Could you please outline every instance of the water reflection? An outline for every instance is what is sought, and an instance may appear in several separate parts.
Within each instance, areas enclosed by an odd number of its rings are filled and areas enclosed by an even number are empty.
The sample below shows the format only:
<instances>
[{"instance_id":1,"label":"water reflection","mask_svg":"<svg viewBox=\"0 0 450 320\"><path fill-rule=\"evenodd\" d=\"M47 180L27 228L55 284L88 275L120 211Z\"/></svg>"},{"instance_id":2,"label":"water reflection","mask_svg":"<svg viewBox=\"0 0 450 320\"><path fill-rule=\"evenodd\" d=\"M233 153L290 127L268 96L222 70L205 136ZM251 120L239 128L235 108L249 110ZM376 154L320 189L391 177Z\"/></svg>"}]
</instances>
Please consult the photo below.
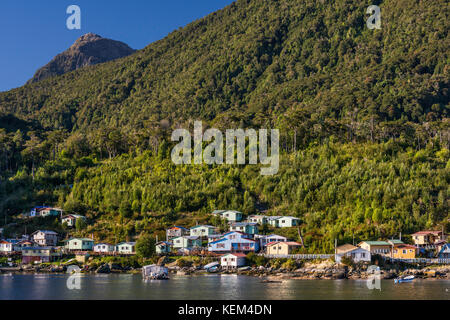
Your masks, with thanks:
<instances>
[{"instance_id":1,"label":"water reflection","mask_svg":"<svg viewBox=\"0 0 450 320\"><path fill-rule=\"evenodd\" d=\"M167 281L154 281L144 282L140 275L81 275L81 290L68 290L66 283L69 275L0 275L0 299L84 299L88 300L103 299L114 299L121 300L125 299L164 300L170 299L179 300L211 300L216 299L231 300L252 299L259 300L350 299L441 299L450 300L450 292L446 291L450 286L450 280L417 280L411 283L395 284L391 281L385 280L381 281L381 290L368 290L366 280L284 280L280 283L262 283L260 278L231 275L173 276Z\"/></svg>"}]
</instances>

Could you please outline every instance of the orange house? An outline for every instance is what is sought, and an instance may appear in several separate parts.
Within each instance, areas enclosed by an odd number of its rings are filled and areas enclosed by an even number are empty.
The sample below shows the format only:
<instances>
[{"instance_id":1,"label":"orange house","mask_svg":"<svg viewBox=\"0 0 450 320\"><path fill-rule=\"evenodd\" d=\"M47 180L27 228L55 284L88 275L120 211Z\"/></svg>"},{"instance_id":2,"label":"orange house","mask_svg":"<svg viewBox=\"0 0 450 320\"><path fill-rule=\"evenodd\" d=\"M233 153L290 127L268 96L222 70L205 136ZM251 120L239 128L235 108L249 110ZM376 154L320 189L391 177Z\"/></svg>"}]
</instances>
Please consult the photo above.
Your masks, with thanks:
<instances>
[{"instance_id":1,"label":"orange house","mask_svg":"<svg viewBox=\"0 0 450 320\"><path fill-rule=\"evenodd\" d=\"M392 258L399 259L415 259L416 257L416 253L417 249L415 246L406 244L397 244L399 245L395 245L392 249Z\"/></svg>"}]
</instances>

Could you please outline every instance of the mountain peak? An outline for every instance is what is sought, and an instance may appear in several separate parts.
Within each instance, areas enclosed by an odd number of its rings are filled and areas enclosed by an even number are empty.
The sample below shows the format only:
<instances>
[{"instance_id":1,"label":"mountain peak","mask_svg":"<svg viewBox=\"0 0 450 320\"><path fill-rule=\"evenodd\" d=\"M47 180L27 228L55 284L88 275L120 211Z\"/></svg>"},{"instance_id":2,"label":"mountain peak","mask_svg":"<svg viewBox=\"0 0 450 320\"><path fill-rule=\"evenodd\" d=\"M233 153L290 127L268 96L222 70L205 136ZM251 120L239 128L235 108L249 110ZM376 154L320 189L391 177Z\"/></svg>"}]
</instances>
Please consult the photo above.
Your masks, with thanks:
<instances>
[{"instance_id":1,"label":"mountain peak","mask_svg":"<svg viewBox=\"0 0 450 320\"><path fill-rule=\"evenodd\" d=\"M40 81L53 76L61 75L65 73L70 72L83 67L97 64L121 58L136 52L126 44L122 42L101 37L102 36L92 33L87 33L77 39L71 47L62 53L58 55L46 65L38 70L35 74L33 78L27 82L30 83Z\"/></svg>"}]
</instances>

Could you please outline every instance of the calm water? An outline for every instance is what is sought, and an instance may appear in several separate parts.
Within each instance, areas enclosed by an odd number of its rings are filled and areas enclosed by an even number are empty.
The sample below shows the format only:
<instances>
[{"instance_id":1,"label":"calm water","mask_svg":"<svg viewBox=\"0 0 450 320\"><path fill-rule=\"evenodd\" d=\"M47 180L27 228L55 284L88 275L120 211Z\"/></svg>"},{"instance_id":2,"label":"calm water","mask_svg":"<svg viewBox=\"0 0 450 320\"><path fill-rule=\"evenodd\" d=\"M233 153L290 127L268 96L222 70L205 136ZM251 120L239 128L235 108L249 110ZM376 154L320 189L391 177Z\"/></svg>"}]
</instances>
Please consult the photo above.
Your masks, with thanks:
<instances>
[{"instance_id":1,"label":"calm water","mask_svg":"<svg viewBox=\"0 0 450 320\"><path fill-rule=\"evenodd\" d=\"M139 275L82 275L80 280L81 290L69 290L66 285L68 275L55 275L0 275L0 300L19 299L133 299L186 300L204 300L221 299L225 300L254 299L258 300L275 299L289 299L293 300L312 299L439 299L450 300L450 280L416 280L412 283L394 284L392 280L381 280L381 290L368 290L364 280L285 280L281 283L261 283L260 279L253 277L230 275L174 276L168 281L155 281L144 283Z\"/></svg>"}]
</instances>

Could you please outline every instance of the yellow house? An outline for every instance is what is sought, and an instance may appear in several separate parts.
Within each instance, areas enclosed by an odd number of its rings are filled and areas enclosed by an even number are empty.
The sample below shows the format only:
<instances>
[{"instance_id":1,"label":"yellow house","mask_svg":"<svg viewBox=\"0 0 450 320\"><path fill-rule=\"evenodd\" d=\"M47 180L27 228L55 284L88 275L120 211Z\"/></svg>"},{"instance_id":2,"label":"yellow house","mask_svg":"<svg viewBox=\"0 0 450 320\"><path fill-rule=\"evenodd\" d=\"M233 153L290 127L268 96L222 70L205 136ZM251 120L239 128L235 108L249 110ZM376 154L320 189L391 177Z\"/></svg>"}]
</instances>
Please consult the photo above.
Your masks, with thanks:
<instances>
[{"instance_id":1,"label":"yellow house","mask_svg":"<svg viewBox=\"0 0 450 320\"><path fill-rule=\"evenodd\" d=\"M362 248L368 251L372 254L384 255L385 256L390 256L392 244L386 241L364 241L360 243L359 242L358 247Z\"/></svg>"},{"instance_id":2,"label":"yellow house","mask_svg":"<svg viewBox=\"0 0 450 320\"><path fill-rule=\"evenodd\" d=\"M292 254L293 250L297 249L301 247L301 244L297 242L272 242L267 244L266 248L266 252L267 254L276 255L285 255Z\"/></svg>"},{"instance_id":3,"label":"yellow house","mask_svg":"<svg viewBox=\"0 0 450 320\"><path fill-rule=\"evenodd\" d=\"M400 245L395 245L392 249L392 258L399 259L414 259L416 258L416 254L417 248L414 246L406 244L398 244Z\"/></svg>"}]
</instances>

